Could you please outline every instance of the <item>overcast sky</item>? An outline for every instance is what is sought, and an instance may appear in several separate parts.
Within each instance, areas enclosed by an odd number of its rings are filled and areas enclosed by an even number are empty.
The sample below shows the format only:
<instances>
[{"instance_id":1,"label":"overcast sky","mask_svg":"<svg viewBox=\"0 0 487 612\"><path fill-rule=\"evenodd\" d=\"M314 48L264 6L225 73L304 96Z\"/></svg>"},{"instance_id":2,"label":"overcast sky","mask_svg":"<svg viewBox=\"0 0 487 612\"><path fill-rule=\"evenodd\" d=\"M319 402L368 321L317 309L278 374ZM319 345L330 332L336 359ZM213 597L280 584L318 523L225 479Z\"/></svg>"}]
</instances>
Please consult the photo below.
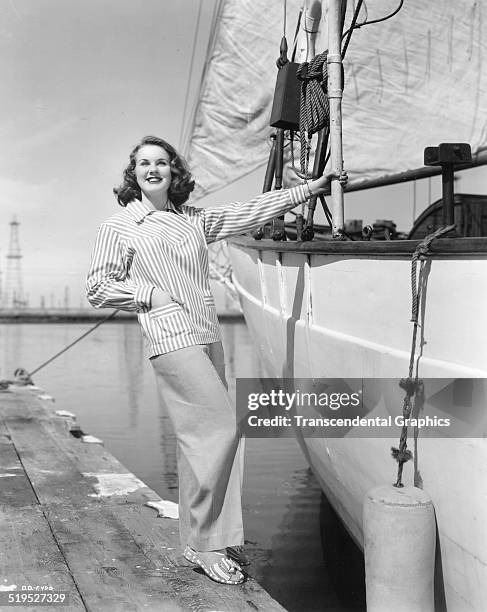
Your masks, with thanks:
<instances>
[{"instance_id":1,"label":"overcast sky","mask_svg":"<svg viewBox=\"0 0 487 612\"><path fill-rule=\"evenodd\" d=\"M71 306L78 306L84 298L84 281L98 224L118 209L111 189L119 182L131 148L145 134L157 134L179 147L193 46L196 52L189 92L188 107L192 106L203 66L210 24L216 0L97 0L0 0L0 75L2 87L0 110L1 159L0 164L0 270L5 283L5 256L8 249L9 223L15 214L19 222L24 288L32 306L38 306L43 294L48 305L53 294L56 305L62 300L65 286L69 286ZM414 216L410 185L398 195L397 188L389 188L375 194L347 196L347 218L363 218L367 224L377 218L395 218L401 229L408 229ZM263 177L259 174L232 185L206 200L216 204L253 195L260 190ZM476 180L463 191L485 193L485 170L475 170ZM417 188L417 213L427 205L427 184ZM439 184L437 180L432 191L432 200L439 196ZM364 200L369 208L364 215Z\"/></svg>"}]
</instances>

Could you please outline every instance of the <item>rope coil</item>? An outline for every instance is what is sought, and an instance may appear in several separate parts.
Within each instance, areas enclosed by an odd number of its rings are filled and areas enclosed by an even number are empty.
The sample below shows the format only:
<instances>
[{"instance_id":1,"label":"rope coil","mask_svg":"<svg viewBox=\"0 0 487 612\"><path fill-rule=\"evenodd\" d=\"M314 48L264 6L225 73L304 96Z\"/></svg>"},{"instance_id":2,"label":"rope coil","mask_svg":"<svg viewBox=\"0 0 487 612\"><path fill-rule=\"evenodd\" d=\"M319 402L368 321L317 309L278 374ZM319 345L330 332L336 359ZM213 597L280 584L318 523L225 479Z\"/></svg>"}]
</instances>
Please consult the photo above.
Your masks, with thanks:
<instances>
[{"instance_id":1,"label":"rope coil","mask_svg":"<svg viewBox=\"0 0 487 612\"><path fill-rule=\"evenodd\" d=\"M297 71L297 77L301 82L300 110L299 125L301 148L300 157L301 171L306 176L309 162L309 145L312 135L329 124L329 102L327 92L327 57L328 53L326 51L314 57L311 61L300 64Z\"/></svg>"}]
</instances>

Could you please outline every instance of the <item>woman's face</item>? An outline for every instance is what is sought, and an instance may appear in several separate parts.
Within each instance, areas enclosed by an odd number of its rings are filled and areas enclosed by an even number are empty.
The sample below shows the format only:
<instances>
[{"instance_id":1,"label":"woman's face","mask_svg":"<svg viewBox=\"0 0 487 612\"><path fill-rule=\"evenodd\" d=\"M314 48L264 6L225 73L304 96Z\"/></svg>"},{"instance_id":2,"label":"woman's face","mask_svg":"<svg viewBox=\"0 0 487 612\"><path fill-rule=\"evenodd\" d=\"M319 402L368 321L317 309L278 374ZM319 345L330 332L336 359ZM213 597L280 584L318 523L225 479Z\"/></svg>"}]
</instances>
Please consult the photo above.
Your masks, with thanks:
<instances>
[{"instance_id":1,"label":"woman's face","mask_svg":"<svg viewBox=\"0 0 487 612\"><path fill-rule=\"evenodd\" d=\"M171 182L170 156L165 149L157 145L148 144L142 146L137 152L135 158L135 174L137 182L143 194L149 199L158 198L165 198Z\"/></svg>"}]
</instances>

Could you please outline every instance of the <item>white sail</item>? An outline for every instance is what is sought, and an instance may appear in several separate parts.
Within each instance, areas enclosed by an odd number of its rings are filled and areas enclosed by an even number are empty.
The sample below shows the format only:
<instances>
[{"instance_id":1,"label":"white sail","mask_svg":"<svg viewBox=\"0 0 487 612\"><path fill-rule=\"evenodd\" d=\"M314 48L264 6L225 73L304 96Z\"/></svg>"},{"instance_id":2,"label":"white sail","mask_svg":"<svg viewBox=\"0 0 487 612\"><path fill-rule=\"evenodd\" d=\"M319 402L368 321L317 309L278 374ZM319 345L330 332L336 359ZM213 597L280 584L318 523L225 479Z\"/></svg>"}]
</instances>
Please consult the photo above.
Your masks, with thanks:
<instances>
[{"instance_id":1,"label":"white sail","mask_svg":"<svg viewBox=\"0 0 487 612\"><path fill-rule=\"evenodd\" d=\"M279 55L279 46L283 31L283 0L228 0L221 3L215 35L197 108L189 150L188 160L197 183L196 197L210 193L247 174L267 161L269 150L268 136L271 132L269 122L273 91L277 72L276 61ZM295 27L300 5L298 0L288 0L288 14L294 14L294 23L289 25L289 32Z\"/></svg>"},{"instance_id":2,"label":"white sail","mask_svg":"<svg viewBox=\"0 0 487 612\"><path fill-rule=\"evenodd\" d=\"M352 182L393 174L423 166L423 148L445 142L469 142L474 153L487 145L487 71L483 65L487 45L485 1L465 0L425 2L421 0L406 0L399 14L384 22L366 26L354 32L345 61L345 85L343 105L344 164ZM197 181L200 196L216 190L243 176L265 163L269 152L268 136L272 130L268 126L277 69L275 64L283 29L283 0L229 0L222 3L212 51L198 104L189 152L189 161ZM397 0L376 0L367 3L369 21L392 13L397 4ZM290 46L300 6L297 0L287 0L287 33ZM316 47L317 52L324 50L326 30L326 10L324 12ZM350 21L353 7L350 1L345 27Z\"/></svg>"}]
</instances>

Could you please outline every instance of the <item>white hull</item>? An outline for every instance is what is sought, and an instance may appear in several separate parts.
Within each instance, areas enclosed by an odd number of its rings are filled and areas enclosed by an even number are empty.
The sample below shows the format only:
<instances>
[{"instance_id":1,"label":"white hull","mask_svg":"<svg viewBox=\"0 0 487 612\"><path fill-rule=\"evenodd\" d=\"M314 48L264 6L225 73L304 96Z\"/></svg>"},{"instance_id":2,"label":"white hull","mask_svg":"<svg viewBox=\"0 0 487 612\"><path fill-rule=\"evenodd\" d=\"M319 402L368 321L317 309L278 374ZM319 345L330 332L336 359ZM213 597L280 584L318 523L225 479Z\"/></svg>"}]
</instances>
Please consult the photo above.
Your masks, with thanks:
<instances>
[{"instance_id":1,"label":"white hull","mask_svg":"<svg viewBox=\"0 0 487 612\"><path fill-rule=\"evenodd\" d=\"M291 247L263 246L240 239L229 245L235 282L250 332L264 365L266 375L273 378L405 378L408 373L412 327L411 322L410 254L372 254L372 246L351 254L332 248L329 253L310 248L308 252L298 252ZM404 484L420 484L434 500L438 526L442 573L448 611L487 611L487 442L484 438L418 438L416 447L412 438L409 443L416 459L404 465ZM422 354L419 373L422 378L487 378L487 335L486 331L487 279L487 255L449 254L431 257L421 321ZM305 438L297 431L299 442L324 491L357 542L362 545L362 505L365 492L375 485L394 482L397 466L390 456L390 446L399 444L397 439L353 437L352 429L346 438ZM386 407L389 412L401 413L402 403ZM485 384L479 381L477 392L485 399Z\"/></svg>"}]
</instances>

